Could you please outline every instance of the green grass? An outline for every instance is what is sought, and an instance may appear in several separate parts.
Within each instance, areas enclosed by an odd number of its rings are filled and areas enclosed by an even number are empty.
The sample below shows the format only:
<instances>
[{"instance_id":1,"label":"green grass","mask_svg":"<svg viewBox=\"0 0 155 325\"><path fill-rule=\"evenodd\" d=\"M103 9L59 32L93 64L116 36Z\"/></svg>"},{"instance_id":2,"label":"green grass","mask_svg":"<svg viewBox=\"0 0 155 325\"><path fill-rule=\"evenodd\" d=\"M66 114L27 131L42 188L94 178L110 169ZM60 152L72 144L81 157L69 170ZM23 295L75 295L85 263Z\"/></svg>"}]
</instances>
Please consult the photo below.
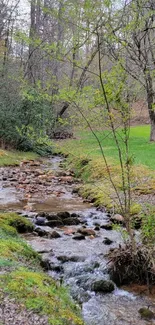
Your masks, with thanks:
<instances>
[{"instance_id":1,"label":"green grass","mask_svg":"<svg viewBox=\"0 0 155 325\"><path fill-rule=\"evenodd\" d=\"M115 190L110 181L108 172L101 154L101 151L93 134L89 131L82 131L84 130L76 132L76 138L70 140L60 141L58 144L58 150L68 156L66 164L66 167L74 172L76 177L82 178L83 182L79 189L79 193L85 198L91 200L97 206L102 206L107 207L108 210L115 209L115 212L120 213L120 204L117 198ZM150 126L138 126L136 127L131 127L130 134L130 156L133 163L131 170L130 180L132 196L131 205L131 213L132 215L141 213L145 207L145 199L141 201L139 198L141 194L148 195L152 195L155 190L155 143L149 142ZM98 130L96 133L102 145L106 157L113 182L121 198L123 195L123 186L121 170L116 145L110 132L106 130L102 132ZM120 140L120 145L123 153L122 130L118 129L117 133ZM124 156L124 167L126 163L125 156ZM127 178L125 178L126 185L127 187Z\"/></svg>"},{"instance_id":2,"label":"green grass","mask_svg":"<svg viewBox=\"0 0 155 325\"><path fill-rule=\"evenodd\" d=\"M25 160L37 159L38 157L38 155L36 153L30 152L11 151L8 151L0 149L0 167L5 166L10 166L19 165L21 161L27 159Z\"/></svg>"},{"instance_id":3,"label":"green grass","mask_svg":"<svg viewBox=\"0 0 155 325\"><path fill-rule=\"evenodd\" d=\"M141 126L131 127L130 134L130 143L129 141L130 149L130 154L133 156L135 165L144 165L152 169L155 169L155 143L149 142L150 126ZM90 131L80 131L75 133L76 139L68 140L62 143L61 148L62 152L69 153L74 155L79 156L83 154L91 158L96 158L101 157L101 152L96 140L93 135ZM114 160L118 161L118 152L113 138L109 131L105 130L106 131L97 131L96 133L101 142L104 151L106 156L111 158ZM121 135L121 130L119 130L117 134ZM122 143L120 140L120 144L122 147Z\"/></svg>"},{"instance_id":4,"label":"green grass","mask_svg":"<svg viewBox=\"0 0 155 325\"><path fill-rule=\"evenodd\" d=\"M48 324L55 325L83 325L83 322L80 316L80 309L71 299L66 288L60 285L54 280L42 271L40 264L40 256L18 235L17 230L20 227L24 225L27 230L32 230L30 223L26 218L19 216L14 213L1 213L0 216L0 304L6 295L12 299L14 297L21 309L25 308L41 315L46 315L48 318Z\"/></svg>"}]
</instances>

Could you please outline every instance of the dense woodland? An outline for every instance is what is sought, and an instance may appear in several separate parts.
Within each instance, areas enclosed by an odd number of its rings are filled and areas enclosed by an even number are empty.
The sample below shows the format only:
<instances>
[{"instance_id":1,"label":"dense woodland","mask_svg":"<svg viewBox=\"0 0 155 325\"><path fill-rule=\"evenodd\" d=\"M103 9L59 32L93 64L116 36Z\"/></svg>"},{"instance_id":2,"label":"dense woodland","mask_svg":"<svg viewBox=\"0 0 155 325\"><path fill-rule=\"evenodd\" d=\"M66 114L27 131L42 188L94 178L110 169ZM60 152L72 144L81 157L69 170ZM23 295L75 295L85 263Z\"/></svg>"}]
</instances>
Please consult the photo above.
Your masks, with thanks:
<instances>
[{"instance_id":1,"label":"dense woodland","mask_svg":"<svg viewBox=\"0 0 155 325\"><path fill-rule=\"evenodd\" d=\"M125 1L95 1L83 0L75 1L62 0L58 1L40 0L33 0L28 2L16 0L12 1L1 0L0 5L0 140L3 147L12 147L24 150L34 150L41 153L43 145L48 146L48 139L60 133L66 127L68 133L69 125L81 124L81 118L90 122L96 120L98 127L106 127L110 124L117 125L124 123L129 123L132 112L132 104L139 99L146 100L150 118L151 128L150 140L155 141L154 73L155 67L154 33L155 5L153 0L145 1L141 0Z\"/></svg>"}]
</instances>

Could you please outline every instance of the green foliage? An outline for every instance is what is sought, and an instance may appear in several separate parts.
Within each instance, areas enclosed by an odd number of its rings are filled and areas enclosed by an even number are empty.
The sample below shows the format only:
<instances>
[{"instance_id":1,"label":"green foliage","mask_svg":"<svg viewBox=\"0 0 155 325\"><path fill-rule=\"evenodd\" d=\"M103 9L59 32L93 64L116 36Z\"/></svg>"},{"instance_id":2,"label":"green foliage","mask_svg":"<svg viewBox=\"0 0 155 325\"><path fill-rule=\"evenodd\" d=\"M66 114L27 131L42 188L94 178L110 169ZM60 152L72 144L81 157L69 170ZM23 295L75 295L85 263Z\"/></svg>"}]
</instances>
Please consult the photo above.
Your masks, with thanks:
<instances>
[{"instance_id":1,"label":"green foliage","mask_svg":"<svg viewBox=\"0 0 155 325\"><path fill-rule=\"evenodd\" d=\"M24 87L20 93L18 89L18 93L16 96L17 89L19 86L16 82L14 88L12 84L14 80L8 80L6 79L2 86L0 90L0 143L5 147L13 148L18 149L24 151L34 151L40 154L47 154L52 151L48 136L48 131L54 127L55 119L50 101L47 97L42 94L40 89L38 89Z\"/></svg>"},{"instance_id":2,"label":"green foliage","mask_svg":"<svg viewBox=\"0 0 155 325\"><path fill-rule=\"evenodd\" d=\"M145 212L146 213L142 215L142 228L141 226L142 238L143 240L146 245L153 245L154 247L155 239L155 206L148 206Z\"/></svg>"}]
</instances>

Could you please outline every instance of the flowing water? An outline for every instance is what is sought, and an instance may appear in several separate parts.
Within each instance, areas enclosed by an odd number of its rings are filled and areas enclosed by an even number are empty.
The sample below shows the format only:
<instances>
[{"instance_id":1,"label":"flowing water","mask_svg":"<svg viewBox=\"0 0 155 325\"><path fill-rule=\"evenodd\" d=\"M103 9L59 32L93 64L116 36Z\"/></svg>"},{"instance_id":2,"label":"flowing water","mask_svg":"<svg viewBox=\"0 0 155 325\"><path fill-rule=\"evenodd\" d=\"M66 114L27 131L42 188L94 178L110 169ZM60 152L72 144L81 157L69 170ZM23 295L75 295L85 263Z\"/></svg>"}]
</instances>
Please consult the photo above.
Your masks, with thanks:
<instances>
[{"instance_id":1,"label":"flowing water","mask_svg":"<svg viewBox=\"0 0 155 325\"><path fill-rule=\"evenodd\" d=\"M67 211L76 214L80 221L79 225L66 226L53 228L43 225L36 226L50 234L55 230L61 237L53 238L40 237L36 234L29 234L24 236L29 244L37 251L42 254L42 259L48 266L48 273L57 280L69 286L72 297L81 304L83 317L86 325L143 325L148 323L146 320L140 318L138 311L140 308L150 306L150 309L155 312L155 301L152 297L148 297L141 294L132 293L115 287L114 291L110 293L95 293L92 288L92 284L97 280L101 280L109 281L109 276L107 271L108 265L108 260L106 256L109 250L116 247L123 242L119 232L112 230L105 230L104 226L109 223L109 217L103 212L99 211L90 204L85 202L75 193L73 193L74 182L70 176L63 176L63 170L58 166L61 162L62 158L58 157L53 157L47 161L39 164L39 166L24 164L19 168L2 168L0 182L0 211L16 211L30 218L36 224L36 214L39 212L45 212L51 214ZM82 240L75 240L74 237L81 226L94 232ZM111 240L111 244L106 246L103 242L107 238ZM155 324L155 320L150 320L150 324Z\"/></svg>"}]
</instances>

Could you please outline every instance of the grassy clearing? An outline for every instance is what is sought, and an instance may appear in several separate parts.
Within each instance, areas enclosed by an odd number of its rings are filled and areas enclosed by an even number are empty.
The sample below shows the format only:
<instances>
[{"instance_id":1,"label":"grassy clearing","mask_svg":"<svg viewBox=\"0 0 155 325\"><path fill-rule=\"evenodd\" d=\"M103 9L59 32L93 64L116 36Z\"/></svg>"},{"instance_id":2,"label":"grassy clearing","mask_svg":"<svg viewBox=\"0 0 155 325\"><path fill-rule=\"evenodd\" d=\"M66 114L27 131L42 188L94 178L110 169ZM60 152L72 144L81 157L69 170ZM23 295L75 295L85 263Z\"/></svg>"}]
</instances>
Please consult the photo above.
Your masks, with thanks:
<instances>
[{"instance_id":1,"label":"grassy clearing","mask_svg":"<svg viewBox=\"0 0 155 325\"><path fill-rule=\"evenodd\" d=\"M27 159L25 160L37 159L38 157L38 155L36 153L30 152L11 151L2 150L0 148L0 167L5 166L10 166L19 165L21 161Z\"/></svg>"},{"instance_id":2,"label":"grassy clearing","mask_svg":"<svg viewBox=\"0 0 155 325\"><path fill-rule=\"evenodd\" d=\"M40 258L38 254L34 252L32 248L23 241L19 236L16 229L19 229L19 223L21 228L21 223L23 228L29 230L30 224L26 219L15 214L8 214L0 214L0 290L1 292L0 299L3 299L7 294L10 298L14 297L21 306L21 309L25 307L39 314L48 316L48 320L49 324L62 325L82 325L83 323L80 317L79 308L73 303L68 294L67 289L61 286L49 276L42 272L40 265Z\"/></svg>"},{"instance_id":3,"label":"grassy clearing","mask_svg":"<svg viewBox=\"0 0 155 325\"><path fill-rule=\"evenodd\" d=\"M150 143L149 140L150 126L146 125L148 126L143 126L131 127L130 134L130 151L133 156L135 165L143 165L155 170L155 143ZM69 153L75 156L80 156L83 154L89 158L100 158L101 154L100 149L93 135L90 131L80 131L75 133L76 139L71 140L67 140L62 142L61 149L64 153ZM118 162L118 153L112 135L106 130L104 131L97 131L96 133L99 139L100 140L106 156L112 158L113 161ZM121 130L118 130L118 134L121 135Z\"/></svg>"},{"instance_id":4,"label":"grassy clearing","mask_svg":"<svg viewBox=\"0 0 155 325\"><path fill-rule=\"evenodd\" d=\"M87 131L83 131L76 134L76 139L69 140L60 142L58 146L60 151L65 154L69 155L67 160L68 164L68 168L73 169L77 177L81 177L85 184L80 189L80 193L84 197L93 201L97 205L105 206L109 209L114 209L119 212L119 206L114 189L112 188L102 156L98 145L92 133ZM151 143L148 141L149 137L149 126L138 126L136 127L132 127L130 133L130 150L131 154L134 158L134 162L132 170L131 181L132 193L133 199L131 211L133 215L141 212L142 208L145 205L144 198L143 201L139 200L138 196L142 194L147 195L152 195L155 191L155 143ZM98 131L97 134L102 144L106 157L107 157L111 175L117 189L121 196L122 190L121 172L118 161L118 153L114 141L107 130L103 132ZM118 130L119 134L121 135L121 130Z\"/></svg>"}]
</instances>

